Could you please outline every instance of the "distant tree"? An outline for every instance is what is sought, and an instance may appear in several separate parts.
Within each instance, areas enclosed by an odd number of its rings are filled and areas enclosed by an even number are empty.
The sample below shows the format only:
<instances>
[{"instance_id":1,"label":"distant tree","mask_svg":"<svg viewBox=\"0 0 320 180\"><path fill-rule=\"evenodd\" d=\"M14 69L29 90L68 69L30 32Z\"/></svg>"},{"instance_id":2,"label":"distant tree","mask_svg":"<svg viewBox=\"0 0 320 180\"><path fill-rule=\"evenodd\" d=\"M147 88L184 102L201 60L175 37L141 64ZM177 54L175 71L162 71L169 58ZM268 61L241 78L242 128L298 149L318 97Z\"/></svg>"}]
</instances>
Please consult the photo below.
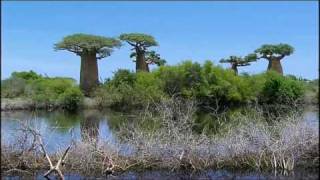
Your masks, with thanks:
<instances>
[{"instance_id":1,"label":"distant tree","mask_svg":"<svg viewBox=\"0 0 320 180\"><path fill-rule=\"evenodd\" d=\"M268 44L262 45L261 47L255 50L256 51L254 52L258 54L258 58L263 58L269 61L268 68L268 70L273 70L281 74L283 74L283 71L282 66L280 61L286 56L287 56L291 55L294 51L294 48L291 46L287 44L283 44L282 43L274 45Z\"/></svg>"},{"instance_id":2,"label":"distant tree","mask_svg":"<svg viewBox=\"0 0 320 180\"><path fill-rule=\"evenodd\" d=\"M230 57L226 59L222 59L221 58L220 63L229 63L231 64L231 68L235 73L237 76L238 72L238 67L243 66L247 66L251 64L249 63L257 60L257 58L256 54L250 54L244 57L244 58L237 56L230 56Z\"/></svg>"},{"instance_id":3,"label":"distant tree","mask_svg":"<svg viewBox=\"0 0 320 180\"><path fill-rule=\"evenodd\" d=\"M135 51L136 63L136 71L144 71L149 72L149 69L147 61L145 56L146 54L147 48L153 46L157 46L158 44L152 36L146 34L138 33L131 33L127 34L121 34L120 36L120 40L125 41L130 45L132 46L134 51Z\"/></svg>"},{"instance_id":4,"label":"distant tree","mask_svg":"<svg viewBox=\"0 0 320 180\"><path fill-rule=\"evenodd\" d=\"M81 89L86 96L89 96L94 87L98 84L98 69L97 60L104 58L111 55L113 48L121 46L121 42L117 39L100 36L85 34L75 34L64 37L62 41L54 45L55 50L66 50L72 52L81 57L80 85Z\"/></svg>"},{"instance_id":5,"label":"distant tree","mask_svg":"<svg viewBox=\"0 0 320 180\"><path fill-rule=\"evenodd\" d=\"M146 51L145 54L145 62L146 62L148 70L149 70L149 66L147 65L151 64L157 64L155 65L160 66L165 65L166 61L166 60L161 58L159 54L154 51ZM132 61L136 62L136 58L137 54L136 52L132 52L130 55L130 58L134 58L134 60Z\"/></svg>"}]
</instances>

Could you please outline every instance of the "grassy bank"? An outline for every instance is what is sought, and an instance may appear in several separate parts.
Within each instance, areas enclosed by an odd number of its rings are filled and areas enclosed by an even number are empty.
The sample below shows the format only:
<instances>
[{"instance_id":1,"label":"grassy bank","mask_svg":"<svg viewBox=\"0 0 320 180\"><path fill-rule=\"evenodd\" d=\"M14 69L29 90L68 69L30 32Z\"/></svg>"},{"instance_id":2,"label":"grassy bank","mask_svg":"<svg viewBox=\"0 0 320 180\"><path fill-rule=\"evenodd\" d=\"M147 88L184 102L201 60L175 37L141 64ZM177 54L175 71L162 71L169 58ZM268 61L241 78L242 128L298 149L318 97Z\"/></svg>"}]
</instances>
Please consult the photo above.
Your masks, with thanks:
<instances>
[{"instance_id":1,"label":"grassy bank","mask_svg":"<svg viewBox=\"0 0 320 180\"><path fill-rule=\"evenodd\" d=\"M208 169L249 169L265 171L272 170L285 170L290 171L296 168L319 168L319 136L318 127L312 126L301 120L301 116L295 113L287 114L279 118L272 121L267 121L260 108L254 107L256 113L238 114L223 127L223 131L214 134L204 132L199 134L193 129L197 122L194 118L197 108L194 102L178 99L162 100L156 105L153 111L146 109L141 115L140 120L132 123L125 123L119 126L116 132L118 139L116 143L106 142L88 138L88 141L75 141L67 158L63 169L88 175L93 174L103 174L111 161L114 173L132 170L136 171L150 169L162 169L176 171L182 170L197 171ZM30 172L49 168L48 164L37 144L27 132L23 130L17 133L18 137L13 145L1 144L1 168L2 172L19 169ZM50 155L53 162L57 162L63 151ZM217 117L219 122L226 123L226 119L212 111L211 113ZM123 148L124 144L132 150L126 152ZM106 159L112 160L106 163Z\"/></svg>"}]
</instances>

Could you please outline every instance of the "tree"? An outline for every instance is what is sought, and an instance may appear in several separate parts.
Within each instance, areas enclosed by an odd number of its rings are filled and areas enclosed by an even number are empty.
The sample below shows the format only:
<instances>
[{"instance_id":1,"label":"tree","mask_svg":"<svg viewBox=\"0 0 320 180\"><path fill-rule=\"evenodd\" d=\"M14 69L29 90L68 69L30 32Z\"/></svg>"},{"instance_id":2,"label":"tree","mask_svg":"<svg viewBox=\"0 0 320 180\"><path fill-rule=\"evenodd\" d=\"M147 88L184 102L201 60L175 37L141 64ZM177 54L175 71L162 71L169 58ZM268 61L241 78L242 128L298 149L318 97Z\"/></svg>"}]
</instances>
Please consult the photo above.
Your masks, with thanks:
<instances>
[{"instance_id":1,"label":"tree","mask_svg":"<svg viewBox=\"0 0 320 180\"><path fill-rule=\"evenodd\" d=\"M282 43L275 45L267 44L263 45L259 48L255 50L255 54L256 53L259 55L258 58L263 58L268 60L269 62L268 66L268 70L273 70L281 74L283 74L283 71L282 66L280 61L286 56L287 56L291 55L294 51L294 48L291 46L287 44L283 44Z\"/></svg>"},{"instance_id":2,"label":"tree","mask_svg":"<svg viewBox=\"0 0 320 180\"><path fill-rule=\"evenodd\" d=\"M226 59L222 59L221 58L220 63L229 63L231 64L231 68L235 73L237 76L238 72L238 67L241 66L246 66L250 65L250 62L256 61L257 57L256 54L250 54L244 57L244 58L237 56L230 56L230 57Z\"/></svg>"},{"instance_id":3,"label":"tree","mask_svg":"<svg viewBox=\"0 0 320 180\"><path fill-rule=\"evenodd\" d=\"M147 65L147 71L148 70L149 72L149 67L148 65L151 64L155 64L159 66L161 66L165 64L166 62L166 60L161 58L159 54L154 51L146 51L145 54L145 61ZM130 58L134 58L134 60L132 61L136 62L137 54L136 52L132 52L130 55Z\"/></svg>"},{"instance_id":4,"label":"tree","mask_svg":"<svg viewBox=\"0 0 320 180\"><path fill-rule=\"evenodd\" d=\"M158 44L152 36L146 34L138 33L131 33L127 34L121 34L120 36L120 40L125 41L134 48L130 49L135 51L136 63L136 71L144 71L149 72L149 70L147 62L145 58L145 55L148 47L155 46L159 45Z\"/></svg>"},{"instance_id":5,"label":"tree","mask_svg":"<svg viewBox=\"0 0 320 180\"><path fill-rule=\"evenodd\" d=\"M54 45L55 50L66 50L72 52L81 57L80 83L80 87L83 92L86 96L89 96L91 92L98 83L98 69L97 60L104 58L111 55L113 48L121 46L121 42L117 39L100 36L84 34L75 34L64 37L62 41Z\"/></svg>"}]
</instances>

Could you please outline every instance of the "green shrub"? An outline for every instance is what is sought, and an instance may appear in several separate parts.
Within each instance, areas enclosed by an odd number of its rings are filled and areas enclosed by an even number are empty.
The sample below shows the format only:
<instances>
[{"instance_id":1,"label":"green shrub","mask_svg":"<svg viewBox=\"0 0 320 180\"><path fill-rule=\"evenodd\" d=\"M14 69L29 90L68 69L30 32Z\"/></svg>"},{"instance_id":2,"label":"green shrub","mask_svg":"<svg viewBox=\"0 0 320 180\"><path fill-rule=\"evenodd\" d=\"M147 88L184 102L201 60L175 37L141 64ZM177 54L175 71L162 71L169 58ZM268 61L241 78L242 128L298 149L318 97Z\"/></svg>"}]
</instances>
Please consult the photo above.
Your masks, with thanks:
<instances>
[{"instance_id":1,"label":"green shrub","mask_svg":"<svg viewBox=\"0 0 320 180\"><path fill-rule=\"evenodd\" d=\"M136 78L136 74L125 69L119 69L119 70L115 72L113 77L111 82L110 80L108 83L110 83L114 86L117 87L121 84L126 84L132 86L135 82Z\"/></svg>"},{"instance_id":2,"label":"green shrub","mask_svg":"<svg viewBox=\"0 0 320 180\"><path fill-rule=\"evenodd\" d=\"M51 105L59 103L58 98L59 100L59 96L67 91L67 89L71 88L76 87L76 83L75 80L68 78L40 78L42 79L37 79L28 84L27 88L26 89L26 94L30 97L37 103L44 103L50 105Z\"/></svg>"},{"instance_id":3,"label":"green shrub","mask_svg":"<svg viewBox=\"0 0 320 180\"><path fill-rule=\"evenodd\" d=\"M61 104L63 108L70 110L74 110L78 108L83 99L83 94L78 87L68 87L64 92L60 94L58 99Z\"/></svg>"},{"instance_id":4,"label":"green shrub","mask_svg":"<svg viewBox=\"0 0 320 180\"><path fill-rule=\"evenodd\" d=\"M94 95L99 102L100 106L111 106L114 108L123 110L128 109L137 108L145 106L149 103L159 101L164 94L161 90L159 86L161 82L153 73L144 73L146 72L133 73L128 70L121 69L114 73L113 78L103 85L97 88Z\"/></svg>"},{"instance_id":5,"label":"green shrub","mask_svg":"<svg viewBox=\"0 0 320 180\"><path fill-rule=\"evenodd\" d=\"M267 74L265 83L260 96L260 101L264 103L269 103L288 104L294 102L298 100L303 96L304 92L305 89L303 83L299 81L294 79L294 78L282 76L274 72L268 72Z\"/></svg>"},{"instance_id":6,"label":"green shrub","mask_svg":"<svg viewBox=\"0 0 320 180\"><path fill-rule=\"evenodd\" d=\"M26 80L23 79L18 77L11 77L7 79L1 81L1 97L7 98L11 98L24 96L24 93L26 85Z\"/></svg>"},{"instance_id":7,"label":"green shrub","mask_svg":"<svg viewBox=\"0 0 320 180\"><path fill-rule=\"evenodd\" d=\"M42 77L42 76L38 74L31 70L32 71L26 72L28 71L17 72L13 72L11 75L11 77L14 77L23 79L27 81L33 81L31 80L41 79Z\"/></svg>"}]
</instances>

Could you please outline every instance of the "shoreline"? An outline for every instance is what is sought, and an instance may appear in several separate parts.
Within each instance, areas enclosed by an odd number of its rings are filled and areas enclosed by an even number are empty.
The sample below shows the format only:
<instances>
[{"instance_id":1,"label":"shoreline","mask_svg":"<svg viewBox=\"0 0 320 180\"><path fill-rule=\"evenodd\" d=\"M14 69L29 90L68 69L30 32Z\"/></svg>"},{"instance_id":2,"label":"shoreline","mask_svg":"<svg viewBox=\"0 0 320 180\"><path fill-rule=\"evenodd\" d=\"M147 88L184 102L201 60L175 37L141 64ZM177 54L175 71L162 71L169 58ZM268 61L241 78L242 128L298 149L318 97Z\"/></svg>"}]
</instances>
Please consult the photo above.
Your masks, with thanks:
<instances>
[{"instance_id":1,"label":"shoreline","mask_svg":"<svg viewBox=\"0 0 320 180\"><path fill-rule=\"evenodd\" d=\"M33 99L27 98L1 98L1 111L4 112L12 111L27 110L46 110L50 111L59 109L63 109L61 104L55 103L56 102L42 103L38 103L31 100ZM111 105L104 105L102 106L100 102L95 98L93 98L85 97L82 102L79 106L78 109L98 109L106 107L111 107ZM304 107L305 106L312 106L319 107L318 101L313 99L307 98L305 98L303 102Z\"/></svg>"},{"instance_id":2,"label":"shoreline","mask_svg":"<svg viewBox=\"0 0 320 180\"><path fill-rule=\"evenodd\" d=\"M53 103L47 104L49 103L37 103L33 101L29 98L1 98L1 111L8 111L27 110L52 110L61 109L61 104ZM85 97L79 107L79 109L98 109L100 106L98 102L95 98L89 98Z\"/></svg>"}]
</instances>

